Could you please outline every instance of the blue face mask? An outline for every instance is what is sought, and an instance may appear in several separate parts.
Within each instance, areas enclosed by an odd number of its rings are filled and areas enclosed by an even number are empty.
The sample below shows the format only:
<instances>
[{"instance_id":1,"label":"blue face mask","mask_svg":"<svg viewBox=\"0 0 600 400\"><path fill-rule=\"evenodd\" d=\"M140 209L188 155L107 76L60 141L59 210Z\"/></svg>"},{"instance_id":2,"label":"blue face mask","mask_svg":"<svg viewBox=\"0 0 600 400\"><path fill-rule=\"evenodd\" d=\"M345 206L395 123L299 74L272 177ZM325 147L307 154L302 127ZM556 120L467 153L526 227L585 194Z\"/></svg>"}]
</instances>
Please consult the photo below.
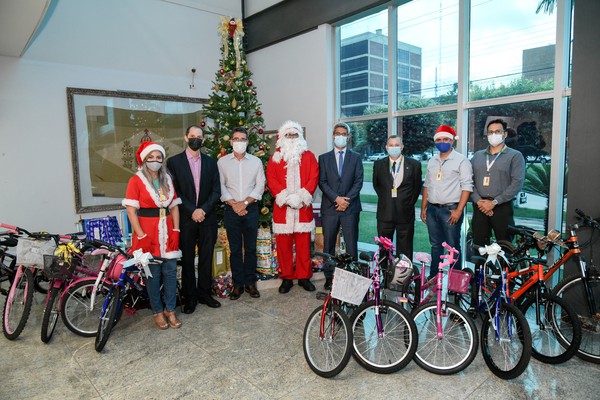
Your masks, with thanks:
<instances>
[{"instance_id":1,"label":"blue face mask","mask_svg":"<svg viewBox=\"0 0 600 400\"><path fill-rule=\"evenodd\" d=\"M443 142L437 142L439 143L435 143L436 148L441 152L439 153L444 153L448 152L451 148L451 143Z\"/></svg>"},{"instance_id":2,"label":"blue face mask","mask_svg":"<svg viewBox=\"0 0 600 400\"><path fill-rule=\"evenodd\" d=\"M400 156L402 149L401 147L388 147L388 149L387 151L389 156L393 158L396 158Z\"/></svg>"}]
</instances>

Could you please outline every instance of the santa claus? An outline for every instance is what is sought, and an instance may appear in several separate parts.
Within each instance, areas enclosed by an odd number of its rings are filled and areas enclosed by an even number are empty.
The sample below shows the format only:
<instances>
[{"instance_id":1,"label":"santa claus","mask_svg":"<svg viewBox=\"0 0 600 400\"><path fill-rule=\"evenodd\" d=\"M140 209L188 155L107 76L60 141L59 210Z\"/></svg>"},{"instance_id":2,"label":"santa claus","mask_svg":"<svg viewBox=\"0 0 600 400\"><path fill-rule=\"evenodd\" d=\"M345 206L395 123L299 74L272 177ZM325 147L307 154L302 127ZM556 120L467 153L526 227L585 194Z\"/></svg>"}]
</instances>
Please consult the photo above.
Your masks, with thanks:
<instances>
[{"instance_id":1,"label":"santa claus","mask_svg":"<svg viewBox=\"0 0 600 400\"><path fill-rule=\"evenodd\" d=\"M319 175L318 163L313 153L307 150L307 143L303 136L303 129L299 123L292 121L287 121L280 128L278 132L277 149L269 161L267 168L267 183L270 190L275 199L273 214L273 231L276 235L276 240L282 283L279 289L279 293L287 293L293 285L293 280L298 278L298 284L308 291L314 291L315 287L310 281L312 274L310 254L310 241L311 233L315 226L313 216L312 199L318 183ZM292 254L295 243L295 264Z\"/></svg>"}]
</instances>

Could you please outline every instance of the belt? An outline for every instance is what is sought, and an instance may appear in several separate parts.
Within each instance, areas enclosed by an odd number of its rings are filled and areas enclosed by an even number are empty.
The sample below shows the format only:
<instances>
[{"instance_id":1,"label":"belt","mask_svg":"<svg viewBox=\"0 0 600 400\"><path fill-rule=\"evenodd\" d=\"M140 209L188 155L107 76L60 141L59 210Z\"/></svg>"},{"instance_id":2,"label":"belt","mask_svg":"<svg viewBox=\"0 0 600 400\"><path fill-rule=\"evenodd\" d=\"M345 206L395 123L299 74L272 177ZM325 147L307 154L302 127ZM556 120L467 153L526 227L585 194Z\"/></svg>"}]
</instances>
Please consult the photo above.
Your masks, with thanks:
<instances>
[{"instance_id":1,"label":"belt","mask_svg":"<svg viewBox=\"0 0 600 400\"><path fill-rule=\"evenodd\" d=\"M429 205L440 208L445 208L453 206L458 205L458 203L454 203L440 204L429 203Z\"/></svg>"},{"instance_id":2,"label":"belt","mask_svg":"<svg viewBox=\"0 0 600 400\"><path fill-rule=\"evenodd\" d=\"M163 215L169 215L170 213L168 208L141 208L137 210L137 216L140 217L159 217L162 209L166 213Z\"/></svg>"}]
</instances>

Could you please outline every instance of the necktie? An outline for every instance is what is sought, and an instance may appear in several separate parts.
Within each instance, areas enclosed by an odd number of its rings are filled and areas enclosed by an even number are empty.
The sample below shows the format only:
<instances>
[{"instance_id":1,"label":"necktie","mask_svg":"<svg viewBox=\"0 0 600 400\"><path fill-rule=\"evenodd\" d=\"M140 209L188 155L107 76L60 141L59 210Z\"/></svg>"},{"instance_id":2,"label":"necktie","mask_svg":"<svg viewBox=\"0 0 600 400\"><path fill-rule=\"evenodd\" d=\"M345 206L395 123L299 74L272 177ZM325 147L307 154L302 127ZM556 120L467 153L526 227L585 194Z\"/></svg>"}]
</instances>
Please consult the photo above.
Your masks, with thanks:
<instances>
[{"instance_id":1,"label":"necktie","mask_svg":"<svg viewBox=\"0 0 600 400\"><path fill-rule=\"evenodd\" d=\"M392 174L395 174L396 172L396 161L394 161L392 165Z\"/></svg>"},{"instance_id":2,"label":"necktie","mask_svg":"<svg viewBox=\"0 0 600 400\"><path fill-rule=\"evenodd\" d=\"M344 158L343 157L343 151L340 151L339 154L339 163L338 167L339 171L338 171L340 176L342 175L343 163Z\"/></svg>"}]
</instances>

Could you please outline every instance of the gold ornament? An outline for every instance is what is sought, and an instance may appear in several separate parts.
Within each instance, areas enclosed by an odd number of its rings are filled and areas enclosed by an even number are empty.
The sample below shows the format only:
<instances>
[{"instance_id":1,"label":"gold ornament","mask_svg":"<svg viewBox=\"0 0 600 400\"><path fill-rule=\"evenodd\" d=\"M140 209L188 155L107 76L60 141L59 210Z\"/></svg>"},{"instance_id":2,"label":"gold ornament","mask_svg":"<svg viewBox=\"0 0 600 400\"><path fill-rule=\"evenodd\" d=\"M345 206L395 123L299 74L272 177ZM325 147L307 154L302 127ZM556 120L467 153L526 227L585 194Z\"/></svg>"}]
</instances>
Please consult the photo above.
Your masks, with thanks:
<instances>
[{"instance_id":1,"label":"gold ornament","mask_svg":"<svg viewBox=\"0 0 600 400\"><path fill-rule=\"evenodd\" d=\"M225 141L229 141L230 138L229 135L224 135L222 139ZM227 123L226 126L228 125Z\"/></svg>"},{"instance_id":2,"label":"gold ornament","mask_svg":"<svg viewBox=\"0 0 600 400\"><path fill-rule=\"evenodd\" d=\"M224 125L225 127L229 127L229 123L226 122Z\"/></svg>"},{"instance_id":3,"label":"gold ornament","mask_svg":"<svg viewBox=\"0 0 600 400\"><path fill-rule=\"evenodd\" d=\"M231 103L232 108L236 108L237 104L237 103L236 99L233 99Z\"/></svg>"},{"instance_id":4,"label":"gold ornament","mask_svg":"<svg viewBox=\"0 0 600 400\"><path fill-rule=\"evenodd\" d=\"M261 214L266 215L269 213L269 209L267 207L263 207L261 210Z\"/></svg>"},{"instance_id":5,"label":"gold ornament","mask_svg":"<svg viewBox=\"0 0 600 400\"><path fill-rule=\"evenodd\" d=\"M243 125L243 121L241 119L238 123L239 126L242 126Z\"/></svg>"}]
</instances>

